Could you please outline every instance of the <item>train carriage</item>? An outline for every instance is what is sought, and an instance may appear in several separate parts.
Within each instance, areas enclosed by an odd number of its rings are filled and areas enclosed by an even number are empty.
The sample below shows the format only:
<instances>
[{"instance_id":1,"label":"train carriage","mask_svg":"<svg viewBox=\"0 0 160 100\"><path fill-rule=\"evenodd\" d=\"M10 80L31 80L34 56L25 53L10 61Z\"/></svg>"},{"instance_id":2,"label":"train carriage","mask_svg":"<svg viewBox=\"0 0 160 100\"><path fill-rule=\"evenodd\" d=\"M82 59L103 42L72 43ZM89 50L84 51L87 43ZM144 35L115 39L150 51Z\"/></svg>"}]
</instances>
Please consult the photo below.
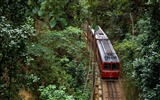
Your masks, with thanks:
<instances>
[{"instance_id":1,"label":"train carriage","mask_svg":"<svg viewBox=\"0 0 160 100\"><path fill-rule=\"evenodd\" d=\"M101 76L103 78L118 78L120 75L120 62L118 57L108 37L107 36L100 27L97 28L99 29L95 31L89 27L90 28L90 32L92 36L89 37L93 39L91 39L93 44L91 45L97 45L94 48L94 50L96 53L98 61L98 64L100 68Z\"/></svg>"}]
</instances>

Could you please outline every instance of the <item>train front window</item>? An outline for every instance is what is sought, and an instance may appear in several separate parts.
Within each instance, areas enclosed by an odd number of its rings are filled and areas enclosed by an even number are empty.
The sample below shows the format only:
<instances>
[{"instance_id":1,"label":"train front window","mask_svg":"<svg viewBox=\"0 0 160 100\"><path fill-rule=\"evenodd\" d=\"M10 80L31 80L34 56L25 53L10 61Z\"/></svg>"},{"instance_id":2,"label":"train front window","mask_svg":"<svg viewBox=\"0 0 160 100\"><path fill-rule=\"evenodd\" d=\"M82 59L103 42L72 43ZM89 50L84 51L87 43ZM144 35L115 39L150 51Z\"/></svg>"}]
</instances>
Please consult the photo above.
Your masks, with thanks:
<instances>
[{"instance_id":1,"label":"train front window","mask_svg":"<svg viewBox=\"0 0 160 100\"><path fill-rule=\"evenodd\" d=\"M104 64L104 70L110 70L110 64Z\"/></svg>"},{"instance_id":2,"label":"train front window","mask_svg":"<svg viewBox=\"0 0 160 100\"><path fill-rule=\"evenodd\" d=\"M118 64L114 64L113 62L112 66L112 70L118 70Z\"/></svg>"},{"instance_id":3,"label":"train front window","mask_svg":"<svg viewBox=\"0 0 160 100\"><path fill-rule=\"evenodd\" d=\"M99 35L103 35L103 33L99 33Z\"/></svg>"}]
</instances>

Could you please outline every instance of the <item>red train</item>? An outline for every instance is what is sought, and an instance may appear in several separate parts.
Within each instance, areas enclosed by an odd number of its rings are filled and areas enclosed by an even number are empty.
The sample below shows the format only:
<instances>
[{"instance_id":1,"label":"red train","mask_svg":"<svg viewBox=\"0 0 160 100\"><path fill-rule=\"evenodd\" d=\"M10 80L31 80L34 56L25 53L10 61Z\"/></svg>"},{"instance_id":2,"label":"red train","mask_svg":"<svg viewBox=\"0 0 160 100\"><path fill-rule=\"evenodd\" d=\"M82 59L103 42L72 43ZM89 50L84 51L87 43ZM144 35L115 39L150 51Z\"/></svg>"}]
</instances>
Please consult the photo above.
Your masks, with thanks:
<instances>
[{"instance_id":1,"label":"red train","mask_svg":"<svg viewBox=\"0 0 160 100\"><path fill-rule=\"evenodd\" d=\"M102 29L98 26L98 30L96 30L96 31L89 26L88 29L88 37L91 44L92 42L92 49L93 47L95 54L96 52L99 67L102 79L103 78L118 78L120 75L120 61L110 41L106 34L104 33Z\"/></svg>"}]
</instances>

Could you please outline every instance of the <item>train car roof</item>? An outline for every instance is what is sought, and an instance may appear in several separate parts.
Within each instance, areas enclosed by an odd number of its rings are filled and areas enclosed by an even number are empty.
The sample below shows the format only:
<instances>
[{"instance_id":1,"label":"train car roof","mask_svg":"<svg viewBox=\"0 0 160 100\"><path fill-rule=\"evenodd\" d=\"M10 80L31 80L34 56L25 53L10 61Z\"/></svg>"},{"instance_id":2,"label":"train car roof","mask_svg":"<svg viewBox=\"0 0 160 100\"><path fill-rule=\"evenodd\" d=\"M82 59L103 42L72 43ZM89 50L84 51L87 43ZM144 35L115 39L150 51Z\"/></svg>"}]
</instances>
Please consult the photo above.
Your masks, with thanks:
<instances>
[{"instance_id":1,"label":"train car roof","mask_svg":"<svg viewBox=\"0 0 160 100\"><path fill-rule=\"evenodd\" d=\"M103 62L120 62L118 57L114 49L113 48L112 44L111 44L110 40L106 39L102 39L104 40L99 40L95 41L97 42L98 49L100 54L100 56Z\"/></svg>"},{"instance_id":2,"label":"train car roof","mask_svg":"<svg viewBox=\"0 0 160 100\"><path fill-rule=\"evenodd\" d=\"M108 37L107 36L101 28L102 27L98 26L98 30L95 31L95 38L100 40L103 39L108 39Z\"/></svg>"},{"instance_id":3,"label":"train car roof","mask_svg":"<svg viewBox=\"0 0 160 100\"><path fill-rule=\"evenodd\" d=\"M108 37L107 36L101 28L102 27L98 26L98 30L95 30L90 27L92 26L89 26L89 30L92 34L93 35L95 36L95 39L100 39L98 40L103 39L108 39Z\"/></svg>"}]
</instances>

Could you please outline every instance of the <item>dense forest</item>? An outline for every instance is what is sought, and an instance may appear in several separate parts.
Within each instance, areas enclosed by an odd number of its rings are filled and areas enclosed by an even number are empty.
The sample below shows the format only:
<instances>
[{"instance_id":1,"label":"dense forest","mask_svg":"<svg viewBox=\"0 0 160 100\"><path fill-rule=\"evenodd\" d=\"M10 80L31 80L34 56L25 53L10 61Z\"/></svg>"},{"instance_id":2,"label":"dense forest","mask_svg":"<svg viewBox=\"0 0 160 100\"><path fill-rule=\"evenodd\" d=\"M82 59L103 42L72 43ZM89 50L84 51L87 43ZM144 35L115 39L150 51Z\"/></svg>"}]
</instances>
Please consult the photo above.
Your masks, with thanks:
<instances>
[{"instance_id":1,"label":"dense forest","mask_svg":"<svg viewBox=\"0 0 160 100\"><path fill-rule=\"evenodd\" d=\"M89 51L87 50L83 35L83 25L87 22L94 27L97 25L101 26L112 42L121 61L121 78L123 81L123 87L127 100L159 100L160 98L160 43L160 0L1 0L0 3L0 99L5 100L24 100L24 98L29 98L29 100L86 100L90 99L91 93L91 81L86 84L86 79L89 63Z\"/></svg>"}]
</instances>

